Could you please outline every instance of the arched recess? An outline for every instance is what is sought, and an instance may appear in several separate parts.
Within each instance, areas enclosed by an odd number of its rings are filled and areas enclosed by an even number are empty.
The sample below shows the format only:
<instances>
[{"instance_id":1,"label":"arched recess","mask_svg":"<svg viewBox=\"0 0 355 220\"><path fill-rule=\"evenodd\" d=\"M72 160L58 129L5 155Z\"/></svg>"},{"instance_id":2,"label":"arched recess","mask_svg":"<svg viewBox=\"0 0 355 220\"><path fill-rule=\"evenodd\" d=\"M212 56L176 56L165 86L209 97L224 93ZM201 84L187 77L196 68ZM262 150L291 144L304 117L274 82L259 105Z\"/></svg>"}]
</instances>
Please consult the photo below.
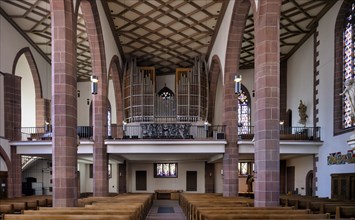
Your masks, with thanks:
<instances>
[{"instance_id":1,"label":"arched recess","mask_svg":"<svg viewBox=\"0 0 355 220\"><path fill-rule=\"evenodd\" d=\"M116 120L117 126L121 124L123 120L123 101L122 92L121 77L119 76L123 75L123 74L119 65L119 59L116 55L112 57L109 68L109 75L112 80L114 89L115 103L116 110L115 112L116 116ZM116 137L121 137L120 134L112 134ZM116 132L113 128L112 132ZM121 130L119 129L118 128L117 132Z\"/></svg>"},{"instance_id":2,"label":"arched recess","mask_svg":"<svg viewBox=\"0 0 355 220\"><path fill-rule=\"evenodd\" d=\"M209 122L213 122L214 120L215 107L216 97L217 88L218 80L220 76L222 73L222 69L220 60L218 56L216 55L214 55L211 60L211 64L209 74L210 81L209 84L210 89L209 92L209 98L208 115L207 117ZM222 95L222 99L224 100L224 98Z\"/></svg>"},{"instance_id":3,"label":"arched recess","mask_svg":"<svg viewBox=\"0 0 355 220\"><path fill-rule=\"evenodd\" d=\"M22 48L16 55L13 63L12 74L16 75L15 74L16 68L19 60L22 55L25 55L25 57L29 65L31 74L33 80L35 92L35 119L36 127L40 127L44 126L46 120L48 121L50 118L50 101L43 98L43 92L41 80L35 60L31 51L29 47ZM24 83L29 83L27 82L21 82Z\"/></svg>"},{"instance_id":4,"label":"arched recess","mask_svg":"<svg viewBox=\"0 0 355 220\"><path fill-rule=\"evenodd\" d=\"M13 177L12 172L11 161L9 157L6 152L0 144L0 157L4 160L8 170L7 173L6 187L7 189L7 195L6 195L8 198L13 197L14 191L13 187L12 189L13 184L12 177Z\"/></svg>"}]
</instances>

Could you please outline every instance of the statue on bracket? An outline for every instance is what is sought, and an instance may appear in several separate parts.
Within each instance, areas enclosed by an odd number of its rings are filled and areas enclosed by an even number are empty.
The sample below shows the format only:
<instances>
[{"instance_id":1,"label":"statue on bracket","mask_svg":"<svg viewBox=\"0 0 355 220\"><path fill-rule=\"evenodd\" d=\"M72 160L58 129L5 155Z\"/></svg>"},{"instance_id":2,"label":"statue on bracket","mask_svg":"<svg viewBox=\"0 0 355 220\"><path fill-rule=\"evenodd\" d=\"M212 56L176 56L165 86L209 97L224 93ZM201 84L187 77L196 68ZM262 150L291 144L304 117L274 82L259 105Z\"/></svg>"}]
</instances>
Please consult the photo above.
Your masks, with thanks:
<instances>
[{"instance_id":1,"label":"statue on bracket","mask_svg":"<svg viewBox=\"0 0 355 220\"><path fill-rule=\"evenodd\" d=\"M299 116L300 118L299 123L305 126L306 126L306 124L308 116L306 113L307 109L307 106L303 104L302 100L300 100L300 103L298 108L299 112Z\"/></svg>"}]
</instances>

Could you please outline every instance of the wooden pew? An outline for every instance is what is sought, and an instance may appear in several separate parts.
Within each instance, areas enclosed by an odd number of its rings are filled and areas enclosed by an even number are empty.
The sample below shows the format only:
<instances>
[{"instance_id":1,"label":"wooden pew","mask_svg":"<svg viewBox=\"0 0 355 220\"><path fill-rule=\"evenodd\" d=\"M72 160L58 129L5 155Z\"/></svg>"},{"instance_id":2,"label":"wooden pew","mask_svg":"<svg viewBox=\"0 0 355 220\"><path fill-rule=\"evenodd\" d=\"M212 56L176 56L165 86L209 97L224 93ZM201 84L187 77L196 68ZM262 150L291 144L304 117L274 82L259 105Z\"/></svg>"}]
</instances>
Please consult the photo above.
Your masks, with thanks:
<instances>
[{"instance_id":1,"label":"wooden pew","mask_svg":"<svg viewBox=\"0 0 355 220\"><path fill-rule=\"evenodd\" d=\"M197 219L199 220L204 219L203 215L210 214L215 214L220 213L220 215L229 214L249 214L247 213L254 214L306 214L310 214L310 210L298 210L279 207L236 207L238 208L230 207L215 207L217 208L209 207L201 207L197 208L197 214L195 218L192 219Z\"/></svg>"},{"instance_id":2,"label":"wooden pew","mask_svg":"<svg viewBox=\"0 0 355 220\"><path fill-rule=\"evenodd\" d=\"M125 216L105 215L51 215L53 214L45 215L33 215L13 214L7 214L4 216L4 220L131 220L130 216Z\"/></svg>"},{"instance_id":3,"label":"wooden pew","mask_svg":"<svg viewBox=\"0 0 355 220\"><path fill-rule=\"evenodd\" d=\"M355 205L350 205L348 206L337 206L336 208L336 212L335 217L336 219L351 218L355 218Z\"/></svg>"},{"instance_id":4,"label":"wooden pew","mask_svg":"<svg viewBox=\"0 0 355 220\"><path fill-rule=\"evenodd\" d=\"M51 210L44 210L38 211L28 210L24 211L23 215L107 215L124 216L128 216L130 220L135 220L139 219L139 217L135 211L136 210L131 210L123 209L119 210L105 209L95 210L85 209L73 209L69 210L64 208L60 210L59 209Z\"/></svg>"},{"instance_id":5,"label":"wooden pew","mask_svg":"<svg viewBox=\"0 0 355 220\"><path fill-rule=\"evenodd\" d=\"M204 219L205 220L221 220L250 219L328 219L331 217L327 214L264 214L255 214L251 213L245 214L228 214L217 213L213 214L203 215Z\"/></svg>"}]
</instances>

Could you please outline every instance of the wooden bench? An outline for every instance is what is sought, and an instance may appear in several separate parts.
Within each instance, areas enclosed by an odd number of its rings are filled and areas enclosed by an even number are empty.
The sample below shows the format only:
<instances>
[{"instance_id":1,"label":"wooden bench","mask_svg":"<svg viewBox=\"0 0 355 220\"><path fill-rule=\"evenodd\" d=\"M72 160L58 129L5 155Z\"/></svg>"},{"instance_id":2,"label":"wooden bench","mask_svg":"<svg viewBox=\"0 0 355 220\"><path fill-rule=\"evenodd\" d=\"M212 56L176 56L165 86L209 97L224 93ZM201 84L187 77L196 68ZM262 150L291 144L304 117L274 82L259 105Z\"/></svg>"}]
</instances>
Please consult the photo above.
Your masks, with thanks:
<instances>
[{"instance_id":1,"label":"wooden bench","mask_svg":"<svg viewBox=\"0 0 355 220\"><path fill-rule=\"evenodd\" d=\"M238 208L230 207L215 207L217 208L209 207L198 207L197 210L197 215L192 219L204 219L202 215L210 214L214 214L221 213L221 215L228 214L310 214L310 210L300 210L290 209L279 207L236 207Z\"/></svg>"},{"instance_id":2,"label":"wooden bench","mask_svg":"<svg viewBox=\"0 0 355 220\"><path fill-rule=\"evenodd\" d=\"M13 214L7 214L4 216L4 220L131 220L130 216L125 216L105 215L52 215L54 214L46 215L33 215Z\"/></svg>"},{"instance_id":3,"label":"wooden bench","mask_svg":"<svg viewBox=\"0 0 355 220\"><path fill-rule=\"evenodd\" d=\"M91 197L79 200L83 205L83 207L70 207L66 208L60 207L41 207L37 210L23 210L21 214L17 215L7 214L3 215L5 219L54 219L107 219L144 220L153 202L153 194L125 194L111 197Z\"/></svg>"},{"instance_id":4,"label":"wooden bench","mask_svg":"<svg viewBox=\"0 0 355 220\"><path fill-rule=\"evenodd\" d=\"M335 217L336 219L351 218L355 218L355 205L350 205L348 206L337 206L336 208L336 212Z\"/></svg>"},{"instance_id":5,"label":"wooden bench","mask_svg":"<svg viewBox=\"0 0 355 220\"><path fill-rule=\"evenodd\" d=\"M155 190L155 199L165 199L178 200L179 198L179 194L183 191L181 190Z\"/></svg>"},{"instance_id":6,"label":"wooden bench","mask_svg":"<svg viewBox=\"0 0 355 220\"><path fill-rule=\"evenodd\" d=\"M239 214L232 214L214 213L216 214L211 214L205 215L203 219L206 220L227 220L234 219L232 220L239 219L329 219L330 217L329 215L325 214L264 214L252 214L254 213L243 214L237 213Z\"/></svg>"}]
</instances>

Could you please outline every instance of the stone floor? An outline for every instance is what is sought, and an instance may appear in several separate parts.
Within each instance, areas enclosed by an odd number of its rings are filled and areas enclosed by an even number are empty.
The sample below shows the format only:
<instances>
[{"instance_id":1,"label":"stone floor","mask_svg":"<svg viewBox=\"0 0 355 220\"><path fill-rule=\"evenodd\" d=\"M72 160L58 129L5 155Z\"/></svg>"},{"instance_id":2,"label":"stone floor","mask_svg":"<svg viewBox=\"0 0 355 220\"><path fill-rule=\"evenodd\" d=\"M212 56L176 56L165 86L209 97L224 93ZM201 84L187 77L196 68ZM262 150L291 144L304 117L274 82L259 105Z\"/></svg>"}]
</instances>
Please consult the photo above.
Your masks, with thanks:
<instances>
[{"instance_id":1,"label":"stone floor","mask_svg":"<svg viewBox=\"0 0 355 220\"><path fill-rule=\"evenodd\" d=\"M180 206L179 205L178 200L154 200L153 205L150 210L146 219L147 220L187 220Z\"/></svg>"}]
</instances>

